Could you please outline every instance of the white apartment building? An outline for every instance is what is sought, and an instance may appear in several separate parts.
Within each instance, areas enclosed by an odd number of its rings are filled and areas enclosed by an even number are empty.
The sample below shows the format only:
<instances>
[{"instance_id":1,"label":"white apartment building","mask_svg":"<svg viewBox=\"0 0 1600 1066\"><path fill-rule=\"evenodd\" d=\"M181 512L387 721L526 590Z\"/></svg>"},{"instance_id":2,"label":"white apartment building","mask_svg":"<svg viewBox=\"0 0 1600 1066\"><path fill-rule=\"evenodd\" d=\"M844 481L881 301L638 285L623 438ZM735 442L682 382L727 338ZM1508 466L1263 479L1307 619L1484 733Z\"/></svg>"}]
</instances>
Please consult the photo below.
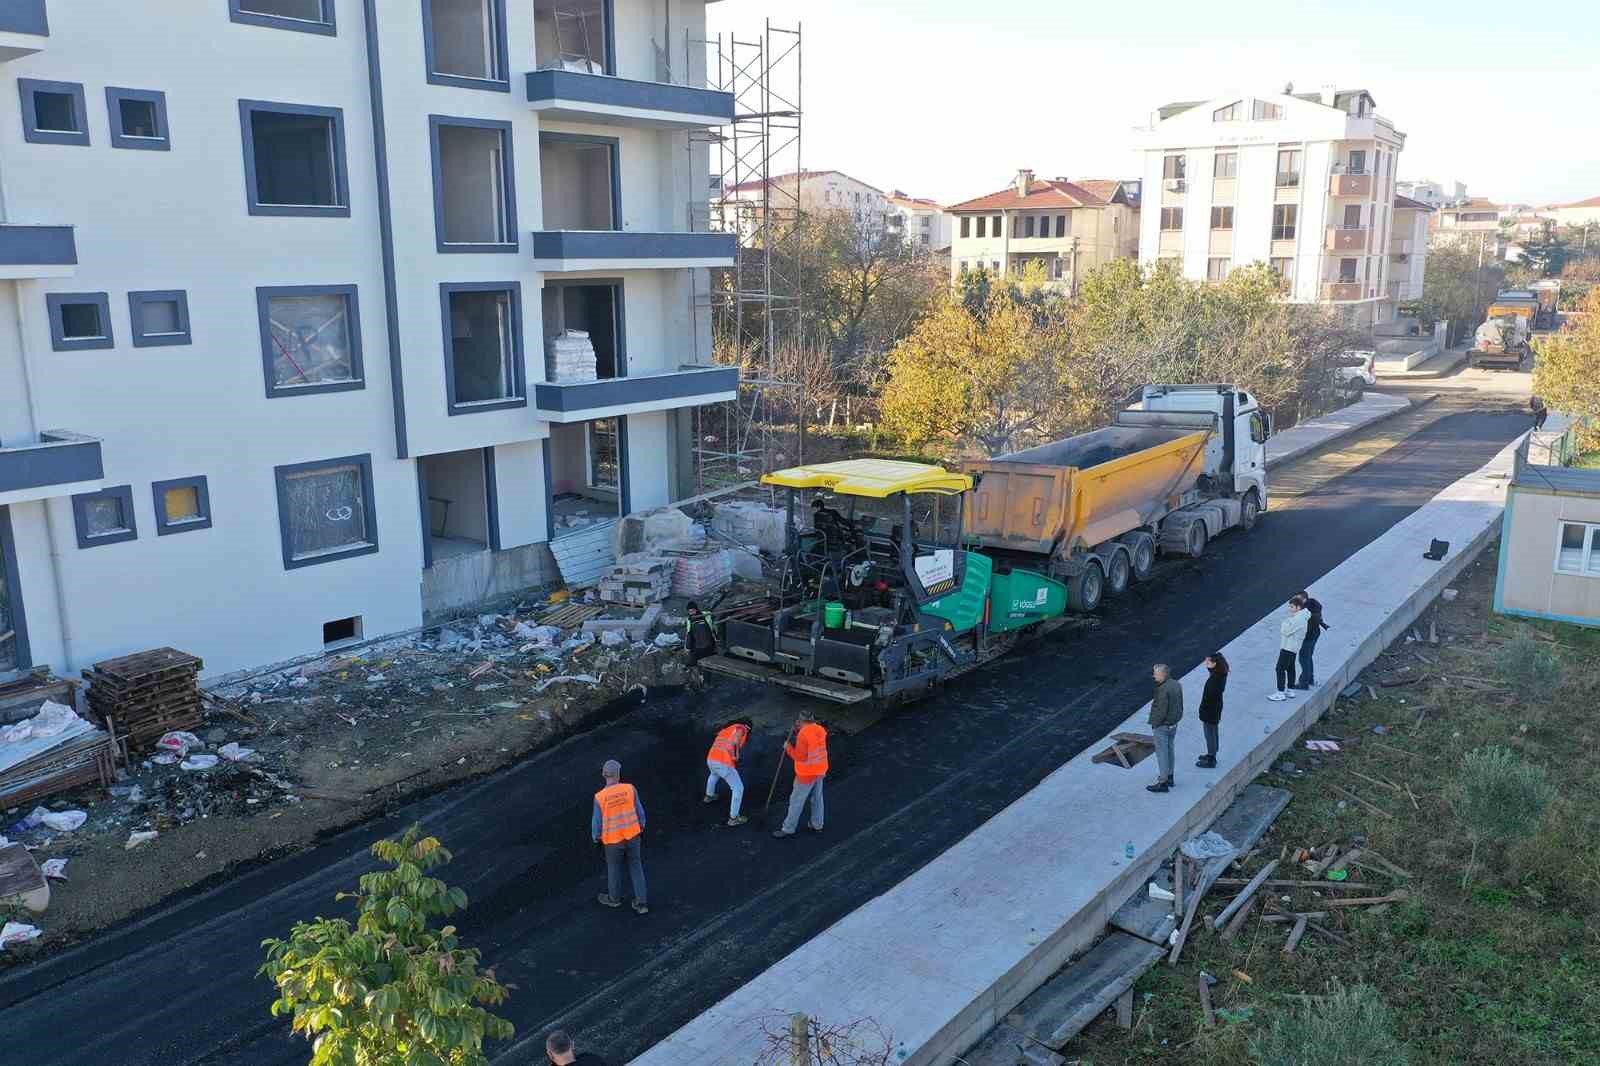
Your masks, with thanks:
<instances>
[{"instance_id":1,"label":"white apartment building","mask_svg":"<svg viewBox=\"0 0 1600 1066\"><path fill-rule=\"evenodd\" d=\"M1132 258L1138 251L1139 199L1129 183L1108 179L1037 179L1031 169L1021 169L1007 188L950 206L952 219L951 268L953 280L965 272L982 270L1002 276L1019 273L1033 263L1042 264L1049 279L1074 292L1082 274L1116 258Z\"/></svg>"},{"instance_id":2,"label":"white apartment building","mask_svg":"<svg viewBox=\"0 0 1600 1066\"><path fill-rule=\"evenodd\" d=\"M1175 260L1185 277L1218 280L1236 266L1264 261L1279 271L1291 300L1340 306L1353 325L1367 325L1393 317L1394 305L1388 286L1396 163L1406 137L1376 111L1376 103L1367 91L1328 89L1314 93L1245 94L1166 105L1137 134L1138 147L1145 153L1140 261Z\"/></svg>"},{"instance_id":3,"label":"white apartment building","mask_svg":"<svg viewBox=\"0 0 1600 1066\"><path fill-rule=\"evenodd\" d=\"M1394 200L1394 217L1390 242L1389 295L1397 303L1419 299L1423 291L1426 261L1430 238L1430 226L1433 209L1427 203L1397 194Z\"/></svg>"},{"instance_id":4,"label":"white apartment building","mask_svg":"<svg viewBox=\"0 0 1600 1066\"><path fill-rule=\"evenodd\" d=\"M773 176L764 181L758 179L731 185L723 192L724 200L734 205L749 204L747 208L740 209L742 225L759 219L763 205L769 201L777 209L797 209L814 214L841 212L849 214L865 229L876 232L887 226L890 213L888 198L882 190L836 170L806 170Z\"/></svg>"},{"instance_id":5,"label":"white apartment building","mask_svg":"<svg viewBox=\"0 0 1600 1066\"><path fill-rule=\"evenodd\" d=\"M1410 181L1399 181L1396 186L1397 194L1422 203L1434 209L1468 200L1468 196L1465 183L1449 180L1443 182L1426 179Z\"/></svg>"},{"instance_id":6,"label":"white apartment building","mask_svg":"<svg viewBox=\"0 0 1600 1066\"><path fill-rule=\"evenodd\" d=\"M691 203L708 189L705 155L689 152L688 132L731 121L733 99L665 72L661 6L650 0L222 0L160 7L117 0L6 0L0 14L0 198L0 635L0 675L38 663L72 671L104 657L167 644L201 655L212 674L395 631L555 577L549 541L574 524L666 503L689 494L692 407L734 397L737 371L710 364L709 324L692 313L696 272L733 263L734 236L691 231ZM595 369L553 380L546 342L567 329L588 333ZM704 37L705 0L675 0L670 33Z\"/></svg>"},{"instance_id":7,"label":"white apartment building","mask_svg":"<svg viewBox=\"0 0 1600 1066\"><path fill-rule=\"evenodd\" d=\"M908 196L900 190L893 190L886 198L888 212L886 224L888 232L902 237L918 249L930 252L949 250L951 244L951 217L944 207L931 199Z\"/></svg>"}]
</instances>

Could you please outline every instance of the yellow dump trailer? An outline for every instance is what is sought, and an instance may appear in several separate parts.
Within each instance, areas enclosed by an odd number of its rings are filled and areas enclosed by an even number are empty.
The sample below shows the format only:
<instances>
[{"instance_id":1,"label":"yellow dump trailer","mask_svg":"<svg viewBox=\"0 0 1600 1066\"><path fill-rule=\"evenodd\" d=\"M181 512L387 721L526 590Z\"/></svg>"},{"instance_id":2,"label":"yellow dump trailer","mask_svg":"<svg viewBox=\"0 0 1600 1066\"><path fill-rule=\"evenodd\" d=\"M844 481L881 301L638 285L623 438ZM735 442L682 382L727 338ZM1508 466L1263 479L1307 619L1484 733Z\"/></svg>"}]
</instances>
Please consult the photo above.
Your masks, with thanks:
<instances>
[{"instance_id":1,"label":"yellow dump trailer","mask_svg":"<svg viewBox=\"0 0 1600 1066\"><path fill-rule=\"evenodd\" d=\"M1265 456L1268 422L1252 396L1231 386L1147 386L1135 408L1120 412L1111 426L995 458L965 462L961 468L978 481L964 519L963 537L993 553L1010 554L1019 565L1039 566L1068 585L1070 606L1081 611L1095 610L1104 594L1118 595L1151 573L1157 552L1198 556L1211 537L1236 526L1252 528L1266 503Z\"/></svg>"}]
</instances>

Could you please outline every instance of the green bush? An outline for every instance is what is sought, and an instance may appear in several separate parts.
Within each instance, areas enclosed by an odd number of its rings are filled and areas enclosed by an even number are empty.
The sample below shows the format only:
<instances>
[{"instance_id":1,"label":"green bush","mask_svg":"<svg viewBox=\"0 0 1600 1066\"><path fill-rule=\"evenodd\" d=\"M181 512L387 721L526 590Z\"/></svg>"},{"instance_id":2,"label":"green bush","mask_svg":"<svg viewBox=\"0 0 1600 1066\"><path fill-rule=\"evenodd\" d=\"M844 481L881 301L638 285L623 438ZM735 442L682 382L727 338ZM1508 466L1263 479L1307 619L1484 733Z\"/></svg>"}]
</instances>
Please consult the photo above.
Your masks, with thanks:
<instances>
[{"instance_id":1,"label":"green bush","mask_svg":"<svg viewBox=\"0 0 1600 1066\"><path fill-rule=\"evenodd\" d=\"M1452 808L1469 833L1473 847L1461 882L1464 889L1473 872L1480 842L1505 843L1527 837L1537 831L1557 792L1543 767L1525 762L1505 746L1491 745L1470 751L1464 759L1451 796Z\"/></svg>"},{"instance_id":2,"label":"green bush","mask_svg":"<svg viewBox=\"0 0 1600 1066\"><path fill-rule=\"evenodd\" d=\"M1394 1035L1392 1013L1371 986L1360 984L1347 988L1335 978L1323 999L1275 1016L1270 1026L1250 1038L1249 1051L1253 1062L1260 1066L1404 1066L1409 1060L1405 1045Z\"/></svg>"},{"instance_id":3,"label":"green bush","mask_svg":"<svg viewBox=\"0 0 1600 1066\"><path fill-rule=\"evenodd\" d=\"M1545 697L1560 685L1563 670L1560 658L1549 645L1536 639L1524 630L1507 643L1501 651L1496 665L1501 678L1515 689L1521 698L1535 700Z\"/></svg>"}]
</instances>

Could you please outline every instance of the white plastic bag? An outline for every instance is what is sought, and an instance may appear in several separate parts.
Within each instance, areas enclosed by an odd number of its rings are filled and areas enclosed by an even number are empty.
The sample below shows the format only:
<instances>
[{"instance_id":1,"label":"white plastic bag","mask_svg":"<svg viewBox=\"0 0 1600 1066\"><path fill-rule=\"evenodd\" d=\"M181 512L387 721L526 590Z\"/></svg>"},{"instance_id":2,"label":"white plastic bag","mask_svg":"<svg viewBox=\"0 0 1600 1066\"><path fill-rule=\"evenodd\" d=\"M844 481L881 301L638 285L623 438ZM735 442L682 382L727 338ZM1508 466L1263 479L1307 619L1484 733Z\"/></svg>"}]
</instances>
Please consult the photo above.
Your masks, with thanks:
<instances>
[{"instance_id":1,"label":"white plastic bag","mask_svg":"<svg viewBox=\"0 0 1600 1066\"><path fill-rule=\"evenodd\" d=\"M203 753L196 753L186 758L179 764L182 769L190 771L207 770L214 768L218 762L218 755Z\"/></svg>"},{"instance_id":2,"label":"white plastic bag","mask_svg":"<svg viewBox=\"0 0 1600 1066\"><path fill-rule=\"evenodd\" d=\"M676 634L668 633L660 633L655 638L654 642L656 646L664 648L675 647L681 645L682 641L680 637Z\"/></svg>"},{"instance_id":3,"label":"white plastic bag","mask_svg":"<svg viewBox=\"0 0 1600 1066\"><path fill-rule=\"evenodd\" d=\"M58 735L77 722L78 716L72 708L46 699L39 711L28 721L33 737L48 737Z\"/></svg>"},{"instance_id":4,"label":"white plastic bag","mask_svg":"<svg viewBox=\"0 0 1600 1066\"><path fill-rule=\"evenodd\" d=\"M29 924L7 921L0 930L0 951L13 945L23 943L36 939L43 933L40 929Z\"/></svg>"},{"instance_id":5,"label":"white plastic bag","mask_svg":"<svg viewBox=\"0 0 1600 1066\"><path fill-rule=\"evenodd\" d=\"M28 823L36 826L41 825L58 832L73 832L82 826L87 820L86 812L79 810L72 810L56 812L37 806L27 818Z\"/></svg>"},{"instance_id":6,"label":"white plastic bag","mask_svg":"<svg viewBox=\"0 0 1600 1066\"><path fill-rule=\"evenodd\" d=\"M1182 842L1179 849L1189 858L1203 861L1233 854L1236 849L1228 840L1213 830Z\"/></svg>"},{"instance_id":7,"label":"white plastic bag","mask_svg":"<svg viewBox=\"0 0 1600 1066\"><path fill-rule=\"evenodd\" d=\"M178 731L165 733L157 742L156 747L158 751L182 757L187 755L191 749L201 747L201 742L197 736L190 732Z\"/></svg>"},{"instance_id":8,"label":"white plastic bag","mask_svg":"<svg viewBox=\"0 0 1600 1066\"><path fill-rule=\"evenodd\" d=\"M159 834L158 831L151 830L147 831L132 831L125 845L125 850L131 850L157 838Z\"/></svg>"},{"instance_id":9,"label":"white plastic bag","mask_svg":"<svg viewBox=\"0 0 1600 1066\"><path fill-rule=\"evenodd\" d=\"M231 762L241 762L249 760L255 753L254 749L245 748L234 742L230 742L218 749L218 754L224 759Z\"/></svg>"},{"instance_id":10,"label":"white plastic bag","mask_svg":"<svg viewBox=\"0 0 1600 1066\"><path fill-rule=\"evenodd\" d=\"M52 858L46 860L41 866L41 870L45 878L66 881L65 868L69 860L65 858Z\"/></svg>"}]
</instances>

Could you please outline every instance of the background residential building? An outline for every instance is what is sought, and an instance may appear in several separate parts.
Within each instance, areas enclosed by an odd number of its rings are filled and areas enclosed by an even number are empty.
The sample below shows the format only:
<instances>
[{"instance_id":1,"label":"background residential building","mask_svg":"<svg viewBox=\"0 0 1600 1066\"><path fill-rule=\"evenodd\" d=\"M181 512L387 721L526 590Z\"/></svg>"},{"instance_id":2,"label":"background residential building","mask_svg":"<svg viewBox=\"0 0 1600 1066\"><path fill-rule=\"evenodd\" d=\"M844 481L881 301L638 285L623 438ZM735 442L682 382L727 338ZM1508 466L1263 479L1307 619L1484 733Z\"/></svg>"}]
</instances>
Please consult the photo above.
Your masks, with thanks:
<instances>
[{"instance_id":1,"label":"background residential building","mask_svg":"<svg viewBox=\"0 0 1600 1066\"><path fill-rule=\"evenodd\" d=\"M1422 294L1429 239L1430 219L1433 209L1427 203L1397 194L1394 200L1394 216L1390 243L1389 294L1397 304L1420 298Z\"/></svg>"},{"instance_id":2,"label":"background residential building","mask_svg":"<svg viewBox=\"0 0 1600 1066\"><path fill-rule=\"evenodd\" d=\"M703 205L709 182L704 147L691 153L688 132L729 121L733 99L668 74L657 45L666 28L646 4L534 0L432 0L364 5L353 0L247 0L171 6L153 30L147 5L98 0L27 1L0 10L0 167L0 633L0 672L37 663L71 670L105 657L168 643L204 657L209 672L262 663L396 630L553 577L550 541L575 527L687 495L693 406L734 396L736 372L710 366L709 324L692 316L695 275L733 261L733 235L691 232L691 200ZM703 37L703 2L673 3L672 33ZM593 355L548 344L569 329L586 332Z\"/></svg>"},{"instance_id":3,"label":"background residential building","mask_svg":"<svg viewBox=\"0 0 1600 1066\"><path fill-rule=\"evenodd\" d=\"M1557 205L1548 212L1553 215L1558 225L1565 226L1586 226L1600 223L1600 196L1598 196L1568 204Z\"/></svg>"},{"instance_id":4,"label":"background residential building","mask_svg":"<svg viewBox=\"0 0 1600 1066\"><path fill-rule=\"evenodd\" d=\"M1465 184L1458 181L1446 181L1442 182L1425 179L1410 181L1399 181L1396 186L1396 193L1427 205L1432 209L1463 201L1468 198Z\"/></svg>"},{"instance_id":5,"label":"background residential building","mask_svg":"<svg viewBox=\"0 0 1600 1066\"><path fill-rule=\"evenodd\" d=\"M1034 262L1041 263L1050 279L1074 290L1083 273L1115 258L1133 256L1139 225L1138 201L1122 181L1095 179L1071 181L1065 178L1038 180L1032 170L1022 169L1007 188L949 207L952 220L951 266L953 279L966 271L985 270L1001 275L1016 274Z\"/></svg>"},{"instance_id":6,"label":"background residential building","mask_svg":"<svg viewBox=\"0 0 1600 1066\"><path fill-rule=\"evenodd\" d=\"M1280 272L1290 300L1325 303L1342 308L1352 325L1367 325L1392 317L1395 304L1388 287L1396 164L1406 137L1376 111L1376 103L1368 91L1325 89L1319 92L1229 96L1162 106L1137 136L1145 157L1139 258L1145 263L1172 259L1187 278L1220 280L1238 265L1265 261Z\"/></svg>"},{"instance_id":7,"label":"background residential building","mask_svg":"<svg viewBox=\"0 0 1600 1066\"><path fill-rule=\"evenodd\" d=\"M756 219L768 186L782 186L784 203L797 205L801 210L812 213L841 212L849 214L866 229L876 231L886 226L890 211L888 197L882 190L836 170L807 170L774 176L765 181L749 181L730 186L726 192L726 200L752 204L745 216Z\"/></svg>"},{"instance_id":8,"label":"background residential building","mask_svg":"<svg viewBox=\"0 0 1600 1066\"><path fill-rule=\"evenodd\" d=\"M949 251L951 243L951 217L943 206L930 199L908 196L899 190L895 190L887 196L887 227L890 233L900 235L916 247L931 252Z\"/></svg>"}]
</instances>

